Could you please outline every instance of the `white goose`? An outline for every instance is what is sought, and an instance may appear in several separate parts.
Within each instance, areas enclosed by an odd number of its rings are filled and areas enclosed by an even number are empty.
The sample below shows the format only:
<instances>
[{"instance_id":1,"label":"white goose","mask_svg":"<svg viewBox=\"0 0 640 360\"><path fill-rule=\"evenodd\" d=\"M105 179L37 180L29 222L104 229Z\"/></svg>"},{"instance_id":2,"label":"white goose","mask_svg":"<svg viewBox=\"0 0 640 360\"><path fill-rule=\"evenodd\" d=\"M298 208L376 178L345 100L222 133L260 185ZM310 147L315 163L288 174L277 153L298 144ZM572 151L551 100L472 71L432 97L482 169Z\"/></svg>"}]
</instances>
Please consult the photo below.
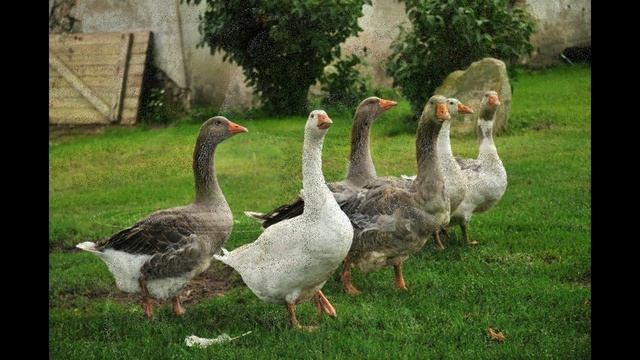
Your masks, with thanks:
<instances>
[{"instance_id":1,"label":"white goose","mask_svg":"<svg viewBox=\"0 0 640 360\"><path fill-rule=\"evenodd\" d=\"M230 252L223 249L223 256L213 256L238 271L246 284L258 298L267 302L286 305L291 325L297 329L310 330L314 327L301 326L296 318L295 305L312 298L319 312L335 317L337 313L320 289L346 256L352 243L353 228L349 219L340 208L326 184L322 171L322 147L325 134L333 122L323 110L314 110L309 116L305 127L303 153L303 187L305 195L304 208L302 215L282 221L269 227L253 242L242 246Z\"/></svg>"},{"instance_id":2,"label":"white goose","mask_svg":"<svg viewBox=\"0 0 640 360\"><path fill-rule=\"evenodd\" d=\"M477 244L477 241L469 241L467 226L473 213L478 213L486 211L498 202L505 192L507 185L507 175L494 143L492 133L496 111L500 103L498 95L495 91L488 91L484 94L477 123L477 129L480 145L477 159L456 159L461 168L467 184L467 189L464 199L456 209L451 213L450 224L458 224L461 228L464 242L468 244Z\"/></svg>"},{"instance_id":3,"label":"white goose","mask_svg":"<svg viewBox=\"0 0 640 360\"><path fill-rule=\"evenodd\" d=\"M371 129L375 121L385 112L395 106L397 102L372 96L365 99L359 104L354 114L351 133L351 149L347 174L343 180L327 184L338 202L356 194L363 186L377 179L376 170L372 158L369 142ZM245 214L261 223L264 229L277 222L300 215L304 207L304 195L302 190L298 197L292 202L281 206L267 213L263 213L245 210Z\"/></svg>"}]
</instances>

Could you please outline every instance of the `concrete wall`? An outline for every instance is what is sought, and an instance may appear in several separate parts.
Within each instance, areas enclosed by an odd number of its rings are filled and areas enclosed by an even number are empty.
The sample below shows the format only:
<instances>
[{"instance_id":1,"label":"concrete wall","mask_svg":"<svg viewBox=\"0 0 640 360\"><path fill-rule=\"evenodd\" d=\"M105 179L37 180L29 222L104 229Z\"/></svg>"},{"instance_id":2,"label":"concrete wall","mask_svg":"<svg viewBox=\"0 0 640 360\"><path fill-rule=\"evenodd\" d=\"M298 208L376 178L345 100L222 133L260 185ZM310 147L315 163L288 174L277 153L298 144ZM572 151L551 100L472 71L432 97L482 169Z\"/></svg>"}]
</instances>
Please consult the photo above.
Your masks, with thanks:
<instances>
[{"instance_id":1,"label":"concrete wall","mask_svg":"<svg viewBox=\"0 0 640 360\"><path fill-rule=\"evenodd\" d=\"M537 21L536 33L532 36L531 41L535 47L534 53L524 62L533 66L547 66L556 64L561 62L559 55L566 47L590 45L591 41L591 0L528 0L525 6Z\"/></svg>"},{"instance_id":2,"label":"concrete wall","mask_svg":"<svg viewBox=\"0 0 640 360\"><path fill-rule=\"evenodd\" d=\"M192 93L192 100L194 104L199 105L211 104L225 108L248 108L257 104L258 99L252 95L252 89L246 86L244 82L245 78L240 67L222 60L223 54L219 51L212 55L208 46L196 47L202 38L198 30L199 23L198 16L205 11L206 6L204 2L196 6L183 4L179 5L183 34L183 42L187 77Z\"/></svg>"},{"instance_id":3,"label":"concrete wall","mask_svg":"<svg viewBox=\"0 0 640 360\"><path fill-rule=\"evenodd\" d=\"M379 85L391 86L393 80L385 75L386 68L385 64L386 60L390 53L390 45L393 40L399 33L399 26L403 23L408 21L405 12L405 7L404 3L397 0L372 0L372 6L365 5L363 9L363 15L358 22L360 26L363 30L356 36L348 38L341 48L343 55L349 55L353 53L361 55L365 46L367 49L367 55L365 60L370 67L370 74L374 82Z\"/></svg>"},{"instance_id":4,"label":"concrete wall","mask_svg":"<svg viewBox=\"0 0 640 360\"><path fill-rule=\"evenodd\" d=\"M198 31L198 15L203 12L206 6L204 2L197 6L180 4L180 0L77 0L70 14L80 22L73 27L81 32L102 32L138 29L151 30L154 34L154 63L161 69L180 87L190 89L191 104L220 106L227 108L246 108L256 105L258 100L252 94L252 90L244 84L244 77L239 67L222 61L222 56L219 52L212 56L208 47L195 48L201 37ZM566 47L590 42L591 32L591 0L520 0L538 20L538 31L532 38L537 53L525 61L532 65L549 65L559 62L558 54ZM343 54L348 55L352 53L362 54L365 46L368 52L365 61L369 64L368 70L375 84L389 86L393 81L385 75L385 62L389 52L389 45L398 33L398 26L407 20L403 2L395 0L373 0L372 6L364 6L363 15L358 21L363 30L358 36L349 38L342 46ZM50 9L55 0L49 0Z\"/></svg>"},{"instance_id":5,"label":"concrete wall","mask_svg":"<svg viewBox=\"0 0 640 360\"><path fill-rule=\"evenodd\" d=\"M71 14L81 22L80 26L81 32L104 32L134 30L150 30L154 33L153 46L155 64L169 75L176 84L181 87L188 87L185 71L184 59L181 43L181 31L179 21L177 17L177 4L175 0L78 0Z\"/></svg>"},{"instance_id":6,"label":"concrete wall","mask_svg":"<svg viewBox=\"0 0 640 360\"><path fill-rule=\"evenodd\" d=\"M197 6L181 4L179 0L76 0L76 4L70 14L80 21L78 32L107 32L133 30L149 30L153 32L153 61L178 87L190 89L191 104L200 105L228 106L233 108L253 106L254 102L251 89L246 87L239 67L222 61L222 55L218 53L212 56L208 48L195 48L201 37L198 31L198 15L206 8L204 2ZM54 0L50 0L50 9Z\"/></svg>"}]
</instances>

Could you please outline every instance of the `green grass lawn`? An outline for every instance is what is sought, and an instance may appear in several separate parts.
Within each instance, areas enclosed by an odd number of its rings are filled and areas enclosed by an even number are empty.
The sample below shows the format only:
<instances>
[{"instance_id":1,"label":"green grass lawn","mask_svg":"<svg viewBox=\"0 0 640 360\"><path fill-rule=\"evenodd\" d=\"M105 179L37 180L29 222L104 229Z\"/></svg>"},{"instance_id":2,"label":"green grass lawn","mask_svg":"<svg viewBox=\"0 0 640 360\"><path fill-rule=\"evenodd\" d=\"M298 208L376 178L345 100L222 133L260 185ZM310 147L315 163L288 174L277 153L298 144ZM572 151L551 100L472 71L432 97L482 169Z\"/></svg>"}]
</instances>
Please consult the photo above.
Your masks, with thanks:
<instances>
[{"instance_id":1,"label":"green grass lawn","mask_svg":"<svg viewBox=\"0 0 640 360\"><path fill-rule=\"evenodd\" d=\"M522 71L514 88L509 131L495 140L508 173L510 184L501 202L488 212L472 218L469 235L481 244L472 248L451 244L443 251L436 251L431 244L404 264L408 293L394 290L392 269L364 275L355 270L354 283L363 293L353 298L344 294L338 283L330 279L323 290L338 311L338 319L323 318L316 333L300 333L289 328L284 307L263 303L245 287L236 287L222 296L205 299L196 304L187 305L185 318L174 318L168 305L160 306L154 320L148 322L137 303L126 304L94 294L115 292L115 284L105 265L92 254L62 251L81 241L105 238L156 209L186 204L193 198L192 151L199 124L185 121L165 128L109 128L102 134L51 138L49 149L49 225L50 357L70 359L107 358L340 358L350 356L356 358L563 358L578 359L591 357L591 278L590 67L576 66L531 73ZM219 181L234 214L235 228L225 247L231 250L258 237L259 227L241 213L245 210L268 210L294 197L301 186L301 153L304 116L281 119L229 117L249 129L249 133L231 138L218 147L216 165ZM403 101L377 121L372 130L372 152L379 175L415 174L414 136L404 120L410 112L407 102ZM334 121L325 141L323 167L327 181L339 180L346 174L351 114L329 113ZM185 336L215 337L223 333L235 336L248 331L254 332L233 342L202 349L185 347ZM478 145L472 136L452 138L454 154L474 158ZM298 307L302 323L316 322L314 307L307 303ZM487 326L502 331L507 339L502 344L488 340Z\"/></svg>"}]
</instances>

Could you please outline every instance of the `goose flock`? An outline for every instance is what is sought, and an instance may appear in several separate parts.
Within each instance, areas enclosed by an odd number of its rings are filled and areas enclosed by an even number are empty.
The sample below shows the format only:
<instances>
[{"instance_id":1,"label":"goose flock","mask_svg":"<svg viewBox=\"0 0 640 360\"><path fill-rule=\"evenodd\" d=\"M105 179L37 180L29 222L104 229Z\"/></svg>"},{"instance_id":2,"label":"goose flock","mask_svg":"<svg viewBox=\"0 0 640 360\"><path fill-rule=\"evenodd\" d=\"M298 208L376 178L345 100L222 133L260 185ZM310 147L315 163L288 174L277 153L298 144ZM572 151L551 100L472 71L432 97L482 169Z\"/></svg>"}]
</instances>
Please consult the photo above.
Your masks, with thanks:
<instances>
[{"instance_id":1,"label":"goose flock","mask_svg":"<svg viewBox=\"0 0 640 360\"><path fill-rule=\"evenodd\" d=\"M296 305L309 300L316 306L318 314L336 317L336 309L322 291L324 284L341 265L340 279L346 294L355 295L360 291L353 285L351 271L354 266L365 273L393 266L395 287L404 291L408 288L402 273L404 261L421 250L432 237L440 249L445 248L441 238L448 238L450 225L460 225L464 244L478 244L468 238L468 224L473 214L486 211L498 202L506 190L507 175L493 140L493 123L500 101L496 91L487 91L483 96L477 113L478 155L474 160L453 157L450 140L451 116L475 113L457 99L436 95L427 100L418 123L415 145L417 164L417 175L377 176L370 149L371 128L377 119L396 105L395 101L370 96L359 104L353 117L348 171L344 180L327 183L322 172L322 151L324 139L333 122L324 110L315 110L310 113L304 127L302 162L303 186L296 199L267 213L245 211L246 215L262 223L263 231L256 240L230 251L222 247L232 232L233 217L216 177L214 159L215 149L222 141L248 130L220 115L209 119L200 128L193 155L195 198L189 205L156 211L133 225L100 242L82 242L76 247L93 253L105 262L120 290L141 295L141 304L147 318L153 316L154 300L171 300L176 315L185 314L178 295L189 281L207 269L215 259L235 269L252 292L263 301L286 306L291 325L298 330L312 330L316 327L301 325L296 316Z\"/></svg>"}]
</instances>

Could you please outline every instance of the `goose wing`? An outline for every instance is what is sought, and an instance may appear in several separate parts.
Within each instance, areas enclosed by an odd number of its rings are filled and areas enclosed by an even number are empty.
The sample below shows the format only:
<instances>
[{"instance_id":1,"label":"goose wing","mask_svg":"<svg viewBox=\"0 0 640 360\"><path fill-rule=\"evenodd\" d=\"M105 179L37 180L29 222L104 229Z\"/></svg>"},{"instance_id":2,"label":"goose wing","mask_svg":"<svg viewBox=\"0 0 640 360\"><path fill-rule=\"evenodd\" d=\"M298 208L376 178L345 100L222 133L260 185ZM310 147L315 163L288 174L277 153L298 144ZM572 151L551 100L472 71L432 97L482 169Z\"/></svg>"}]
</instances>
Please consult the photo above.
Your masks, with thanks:
<instances>
[{"instance_id":1,"label":"goose wing","mask_svg":"<svg viewBox=\"0 0 640 360\"><path fill-rule=\"evenodd\" d=\"M117 233L108 239L97 244L97 249L101 250L110 249L122 251L133 254L144 254L151 255L172 250L176 250L184 245L185 241L189 241L192 237L202 225L198 219L185 212L168 210L164 210L152 214L146 218L142 219L132 226Z\"/></svg>"}]
</instances>

